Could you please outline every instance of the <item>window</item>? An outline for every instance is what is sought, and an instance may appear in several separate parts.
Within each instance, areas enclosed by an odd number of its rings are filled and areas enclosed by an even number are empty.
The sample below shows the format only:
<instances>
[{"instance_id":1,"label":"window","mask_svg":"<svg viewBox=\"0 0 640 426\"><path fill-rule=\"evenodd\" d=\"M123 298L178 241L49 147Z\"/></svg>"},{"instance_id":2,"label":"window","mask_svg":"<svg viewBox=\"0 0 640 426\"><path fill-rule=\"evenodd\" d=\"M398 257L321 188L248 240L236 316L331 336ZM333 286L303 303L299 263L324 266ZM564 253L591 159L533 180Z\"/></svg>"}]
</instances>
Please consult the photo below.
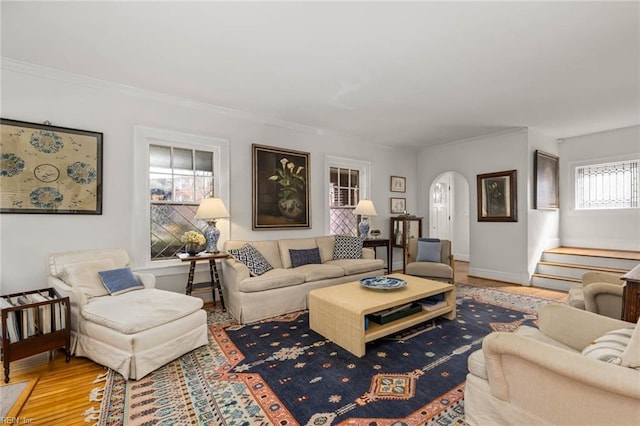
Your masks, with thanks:
<instances>
[{"instance_id":1,"label":"window","mask_svg":"<svg viewBox=\"0 0 640 426\"><path fill-rule=\"evenodd\" d=\"M195 213L202 198L213 194L214 180L214 152L180 148L169 146L149 145L149 168L150 232L151 236L150 255L151 261L155 260L171 258L181 251L184 245L181 241L182 234L189 230L202 228L202 223L194 219Z\"/></svg>"},{"instance_id":2,"label":"window","mask_svg":"<svg viewBox=\"0 0 640 426\"><path fill-rule=\"evenodd\" d=\"M613 209L638 208L640 195L639 182L639 168L640 160L632 160L576 167L576 209Z\"/></svg>"},{"instance_id":3,"label":"window","mask_svg":"<svg viewBox=\"0 0 640 426\"><path fill-rule=\"evenodd\" d=\"M357 218L353 211L361 198L365 198L370 174L370 163L334 157L327 157L326 167L327 173L328 208L329 212L328 231L331 235L340 234L357 235Z\"/></svg>"},{"instance_id":4,"label":"window","mask_svg":"<svg viewBox=\"0 0 640 426\"><path fill-rule=\"evenodd\" d=\"M329 234L353 234L357 228L356 217L353 212L359 201L359 190L360 174L358 170L348 168L330 167L329 173L330 175L330 223Z\"/></svg>"},{"instance_id":5,"label":"window","mask_svg":"<svg viewBox=\"0 0 640 426\"><path fill-rule=\"evenodd\" d=\"M229 167L228 140L138 126L135 130L134 159L134 190L133 209L136 213L134 217L134 226L132 262L137 269L156 268L153 273L159 275L175 273L170 267L181 264L174 255L182 249L181 235L188 230L205 229L207 223L193 219L201 199L212 194L223 199L228 207L229 185ZM222 240L229 238L229 221L218 222Z\"/></svg>"}]
</instances>

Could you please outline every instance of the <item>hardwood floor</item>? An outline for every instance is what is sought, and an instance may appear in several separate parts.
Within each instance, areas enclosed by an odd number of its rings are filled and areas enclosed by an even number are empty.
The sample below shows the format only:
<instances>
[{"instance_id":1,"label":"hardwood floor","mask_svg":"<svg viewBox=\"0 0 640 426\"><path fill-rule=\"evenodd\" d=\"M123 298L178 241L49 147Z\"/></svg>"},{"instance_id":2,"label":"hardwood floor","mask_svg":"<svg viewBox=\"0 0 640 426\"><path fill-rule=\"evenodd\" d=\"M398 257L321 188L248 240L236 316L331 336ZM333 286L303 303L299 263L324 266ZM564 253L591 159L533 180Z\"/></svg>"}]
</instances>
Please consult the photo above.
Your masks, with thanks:
<instances>
[{"instance_id":1,"label":"hardwood floor","mask_svg":"<svg viewBox=\"0 0 640 426\"><path fill-rule=\"evenodd\" d=\"M61 351L56 351L51 361L46 353L11 363L11 384L35 378L40 378L19 414L19 420L23 423L43 425L87 425L84 412L92 407L97 410L100 405L100 401L90 401L89 396L93 388L103 387L103 382L94 383L95 378L106 372L105 368L85 358L72 357L71 362L67 364ZM568 295L563 292L538 288L527 287L468 276L468 263L456 261L456 282L481 287L496 287L502 290L565 301Z\"/></svg>"}]
</instances>

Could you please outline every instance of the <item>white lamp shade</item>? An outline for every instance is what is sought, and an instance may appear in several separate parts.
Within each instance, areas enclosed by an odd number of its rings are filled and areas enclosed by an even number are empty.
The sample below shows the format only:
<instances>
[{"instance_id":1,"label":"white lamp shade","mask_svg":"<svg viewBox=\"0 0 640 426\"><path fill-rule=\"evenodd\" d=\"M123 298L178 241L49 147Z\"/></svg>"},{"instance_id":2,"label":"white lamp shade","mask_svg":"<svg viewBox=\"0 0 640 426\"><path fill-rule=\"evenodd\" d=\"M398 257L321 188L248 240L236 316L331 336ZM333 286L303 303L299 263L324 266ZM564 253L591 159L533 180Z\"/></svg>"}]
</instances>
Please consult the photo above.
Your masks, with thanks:
<instances>
[{"instance_id":1,"label":"white lamp shade","mask_svg":"<svg viewBox=\"0 0 640 426\"><path fill-rule=\"evenodd\" d=\"M219 198L204 198L200 203L195 216L196 219L212 220L223 218L229 218L230 216L228 211L224 205L223 201Z\"/></svg>"},{"instance_id":2,"label":"white lamp shade","mask_svg":"<svg viewBox=\"0 0 640 426\"><path fill-rule=\"evenodd\" d=\"M372 201L370 200L361 200L358 204L354 211L355 214L363 216L377 216L377 211L376 213L375 207Z\"/></svg>"}]
</instances>

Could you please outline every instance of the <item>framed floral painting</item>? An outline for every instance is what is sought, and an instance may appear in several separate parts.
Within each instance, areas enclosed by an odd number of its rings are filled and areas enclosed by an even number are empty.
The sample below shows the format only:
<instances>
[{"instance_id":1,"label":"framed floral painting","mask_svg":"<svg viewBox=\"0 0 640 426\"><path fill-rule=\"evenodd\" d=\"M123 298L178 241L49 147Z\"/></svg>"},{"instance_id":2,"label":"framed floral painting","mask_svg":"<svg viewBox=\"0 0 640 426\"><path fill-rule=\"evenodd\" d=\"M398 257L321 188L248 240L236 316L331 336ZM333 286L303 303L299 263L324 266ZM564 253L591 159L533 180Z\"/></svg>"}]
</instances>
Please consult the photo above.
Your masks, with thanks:
<instances>
[{"instance_id":1,"label":"framed floral painting","mask_svg":"<svg viewBox=\"0 0 640 426\"><path fill-rule=\"evenodd\" d=\"M310 153L254 144L252 148L252 226L253 230L283 229L298 229L311 227L309 186Z\"/></svg>"},{"instance_id":2,"label":"framed floral painting","mask_svg":"<svg viewBox=\"0 0 640 426\"><path fill-rule=\"evenodd\" d=\"M0 213L82 214L93 215L102 215L102 153L103 133L52 126L48 123L40 124L4 119L0 119Z\"/></svg>"}]
</instances>

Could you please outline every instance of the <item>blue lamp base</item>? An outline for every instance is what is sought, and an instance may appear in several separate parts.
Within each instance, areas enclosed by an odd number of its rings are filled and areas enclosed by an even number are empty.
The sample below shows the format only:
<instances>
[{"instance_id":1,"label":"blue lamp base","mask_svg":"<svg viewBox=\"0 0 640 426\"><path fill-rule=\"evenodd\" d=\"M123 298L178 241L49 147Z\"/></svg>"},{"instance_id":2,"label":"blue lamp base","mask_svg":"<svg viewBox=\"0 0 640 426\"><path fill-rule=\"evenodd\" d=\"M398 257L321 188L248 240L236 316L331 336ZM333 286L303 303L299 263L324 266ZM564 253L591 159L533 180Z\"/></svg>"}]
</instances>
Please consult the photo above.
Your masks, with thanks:
<instances>
[{"instance_id":1,"label":"blue lamp base","mask_svg":"<svg viewBox=\"0 0 640 426\"><path fill-rule=\"evenodd\" d=\"M370 227L370 226L366 217L363 216L358 226L359 236L362 239L367 239Z\"/></svg>"},{"instance_id":2,"label":"blue lamp base","mask_svg":"<svg viewBox=\"0 0 640 426\"><path fill-rule=\"evenodd\" d=\"M207 221L208 225L207 229L203 232L206 239L207 243L206 248L206 252L211 253L218 253L219 251L217 247L217 243L220 235L220 231L216 227L216 220Z\"/></svg>"}]
</instances>

